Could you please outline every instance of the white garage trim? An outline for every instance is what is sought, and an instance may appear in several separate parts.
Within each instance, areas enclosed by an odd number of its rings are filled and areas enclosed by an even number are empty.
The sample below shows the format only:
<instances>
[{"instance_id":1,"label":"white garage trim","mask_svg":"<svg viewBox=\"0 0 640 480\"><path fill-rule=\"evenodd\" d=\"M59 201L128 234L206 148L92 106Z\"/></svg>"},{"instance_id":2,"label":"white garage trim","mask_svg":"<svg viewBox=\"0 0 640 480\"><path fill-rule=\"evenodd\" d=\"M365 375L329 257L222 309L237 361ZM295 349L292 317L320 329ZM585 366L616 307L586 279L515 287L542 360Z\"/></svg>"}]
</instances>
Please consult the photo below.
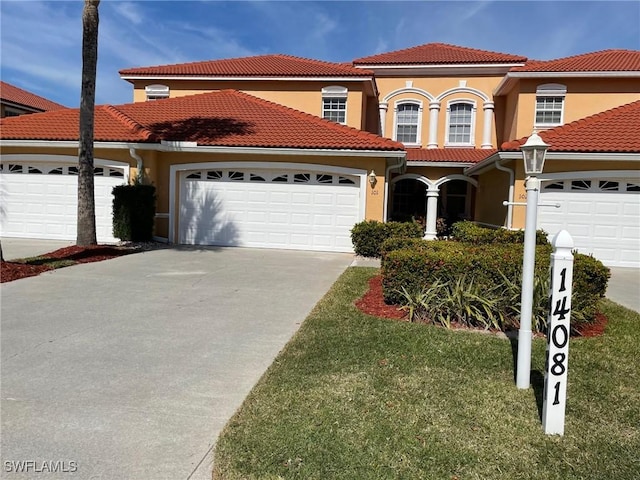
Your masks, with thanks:
<instances>
[{"instance_id":1,"label":"white garage trim","mask_svg":"<svg viewBox=\"0 0 640 480\"><path fill-rule=\"evenodd\" d=\"M636 170L607 170L605 171L581 171L557 173L542 173L539 177L540 181L543 182L562 180L584 179L603 178L623 178L638 181L640 180L640 172Z\"/></svg>"},{"instance_id":2,"label":"white garage trim","mask_svg":"<svg viewBox=\"0 0 640 480\"><path fill-rule=\"evenodd\" d=\"M608 266L640 267L640 173L636 171L589 171L587 172L570 172L545 175L540 194L540 201L546 203L559 203L560 209L542 209L539 213L539 227L553 235L563 228L573 236L576 248L579 252L592 255Z\"/></svg>"},{"instance_id":3,"label":"white garage trim","mask_svg":"<svg viewBox=\"0 0 640 480\"><path fill-rule=\"evenodd\" d=\"M365 216L367 171L360 169L315 164L284 162L241 162L205 162L182 164L175 164L170 166L169 205L169 238L171 243L176 243L178 235L176 220L176 200L180 195L179 189L178 174L184 172L194 170L224 170L228 169L247 170L252 169L294 171L305 171L339 174L359 177L359 202L358 221L363 220Z\"/></svg>"},{"instance_id":4,"label":"white garage trim","mask_svg":"<svg viewBox=\"0 0 640 480\"><path fill-rule=\"evenodd\" d=\"M40 154L36 155L24 154L2 154L0 157L0 163L16 162L17 163L50 163L73 164L78 164L78 156ZM130 166L128 163L124 162L98 158L94 158L94 166L98 166L119 168L124 170L124 181L129 182L129 170Z\"/></svg>"}]
</instances>

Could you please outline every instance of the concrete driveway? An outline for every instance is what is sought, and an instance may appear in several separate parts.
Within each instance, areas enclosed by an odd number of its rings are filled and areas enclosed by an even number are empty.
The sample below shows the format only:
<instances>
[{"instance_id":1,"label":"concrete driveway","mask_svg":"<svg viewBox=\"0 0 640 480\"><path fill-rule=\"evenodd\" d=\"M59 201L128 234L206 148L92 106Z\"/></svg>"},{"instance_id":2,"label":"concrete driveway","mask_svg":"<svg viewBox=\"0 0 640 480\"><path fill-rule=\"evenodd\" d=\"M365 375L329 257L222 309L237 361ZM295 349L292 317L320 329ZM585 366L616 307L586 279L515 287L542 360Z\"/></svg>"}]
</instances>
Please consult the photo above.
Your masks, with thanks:
<instances>
[{"instance_id":1,"label":"concrete driveway","mask_svg":"<svg viewBox=\"0 0 640 480\"><path fill-rule=\"evenodd\" d=\"M2 478L163 479L210 479L213 444L222 428L319 299L352 261L353 255L233 248L221 249L164 249L62 269L2 285L1 327L2 437Z\"/></svg>"}]
</instances>

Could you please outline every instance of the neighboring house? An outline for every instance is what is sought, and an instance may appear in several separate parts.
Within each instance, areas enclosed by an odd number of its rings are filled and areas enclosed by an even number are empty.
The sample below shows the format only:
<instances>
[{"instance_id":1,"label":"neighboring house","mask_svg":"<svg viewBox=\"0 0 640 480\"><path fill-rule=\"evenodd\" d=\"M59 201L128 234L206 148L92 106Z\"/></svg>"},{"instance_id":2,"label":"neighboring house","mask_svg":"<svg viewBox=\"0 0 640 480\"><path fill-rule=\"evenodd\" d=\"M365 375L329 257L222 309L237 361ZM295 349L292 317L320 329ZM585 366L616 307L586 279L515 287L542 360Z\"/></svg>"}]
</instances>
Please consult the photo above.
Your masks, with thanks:
<instances>
[{"instance_id":1,"label":"neighboring house","mask_svg":"<svg viewBox=\"0 0 640 480\"><path fill-rule=\"evenodd\" d=\"M551 233L567 227L581 252L592 253L609 265L640 266L640 135L640 51L609 50L544 62L513 55L436 43L358 59L347 65L280 55L272 55L121 70L121 77L133 84L134 104L97 107L96 132L97 184L106 186L96 203L104 206L102 240L110 240L110 185L131 178L141 168L158 189L156 235L171 242L323 250L350 251L349 229L359 220L417 219L425 223L425 238L435 239L438 217L450 223L465 218L495 227L523 228L524 206L504 206L502 201L523 202L525 198L523 165L518 147L535 128L551 147L543 176L541 202L562 204L560 209L539 208L540 226ZM77 109L2 121L2 179L11 186L32 181L40 171L41 191L59 191L63 176L73 175L77 142ZM3 235L33 235L70 237L76 227L73 214L42 213L31 218L21 212L26 201L14 193L7 198L8 218L3 221ZM53 202L41 195L41 204L27 210L45 212ZM65 218L66 227L53 226L53 218ZM71 196L63 207L72 213ZM73 190L73 177L66 188Z\"/></svg>"},{"instance_id":2,"label":"neighboring house","mask_svg":"<svg viewBox=\"0 0 640 480\"><path fill-rule=\"evenodd\" d=\"M67 107L44 98L0 80L0 118L15 116L26 114L57 110L62 109Z\"/></svg>"}]
</instances>

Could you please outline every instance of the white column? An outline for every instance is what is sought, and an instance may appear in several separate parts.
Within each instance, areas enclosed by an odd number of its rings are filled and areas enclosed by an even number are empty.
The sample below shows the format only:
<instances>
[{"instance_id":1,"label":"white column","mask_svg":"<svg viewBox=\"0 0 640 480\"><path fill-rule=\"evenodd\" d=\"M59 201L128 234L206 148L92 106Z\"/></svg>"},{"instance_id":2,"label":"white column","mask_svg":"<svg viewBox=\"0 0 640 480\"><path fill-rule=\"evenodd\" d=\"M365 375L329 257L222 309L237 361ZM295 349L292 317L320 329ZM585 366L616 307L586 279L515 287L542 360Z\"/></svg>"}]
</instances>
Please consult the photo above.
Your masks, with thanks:
<instances>
[{"instance_id":1,"label":"white column","mask_svg":"<svg viewBox=\"0 0 640 480\"><path fill-rule=\"evenodd\" d=\"M380 127L381 131L380 132L380 136L384 137L385 135L386 116L388 108L388 103L386 102L381 102L379 105Z\"/></svg>"},{"instance_id":2,"label":"white column","mask_svg":"<svg viewBox=\"0 0 640 480\"><path fill-rule=\"evenodd\" d=\"M494 104L493 102L485 102L483 105L484 116L483 125L483 137L481 147L483 149L489 149L493 147L491 139L492 123L493 120Z\"/></svg>"},{"instance_id":3,"label":"white column","mask_svg":"<svg viewBox=\"0 0 640 480\"><path fill-rule=\"evenodd\" d=\"M427 240L432 240L436 239L437 233L436 225L437 221L437 214L439 191L438 189L433 189L430 186L426 193L427 197L426 227L425 234L423 238Z\"/></svg>"},{"instance_id":4,"label":"white column","mask_svg":"<svg viewBox=\"0 0 640 480\"><path fill-rule=\"evenodd\" d=\"M429 136L428 141L427 148L431 149L434 148L438 148L437 136L438 116L440 108L440 102L430 102L429 105L430 116L429 119Z\"/></svg>"}]
</instances>

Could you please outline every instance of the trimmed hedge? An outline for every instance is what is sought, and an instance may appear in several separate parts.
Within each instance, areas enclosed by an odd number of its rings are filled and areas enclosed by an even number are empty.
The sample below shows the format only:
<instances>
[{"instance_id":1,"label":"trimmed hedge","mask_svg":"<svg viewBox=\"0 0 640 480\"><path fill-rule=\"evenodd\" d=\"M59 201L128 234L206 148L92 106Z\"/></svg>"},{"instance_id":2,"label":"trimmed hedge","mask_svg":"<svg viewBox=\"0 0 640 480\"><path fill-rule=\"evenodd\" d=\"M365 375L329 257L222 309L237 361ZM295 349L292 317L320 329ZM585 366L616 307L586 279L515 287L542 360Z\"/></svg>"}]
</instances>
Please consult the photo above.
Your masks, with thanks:
<instances>
[{"instance_id":1,"label":"trimmed hedge","mask_svg":"<svg viewBox=\"0 0 640 480\"><path fill-rule=\"evenodd\" d=\"M451 235L454 240L477 244L494 244L517 243L524 243L524 230L509 230L502 228L494 229L480 226L470 221L461 221L454 224L451 229ZM536 235L536 244L541 245L545 245L549 243L546 232L542 230L537 230Z\"/></svg>"},{"instance_id":2,"label":"trimmed hedge","mask_svg":"<svg viewBox=\"0 0 640 480\"><path fill-rule=\"evenodd\" d=\"M113 231L114 237L124 240L138 242L151 241L153 237L154 220L156 208L156 187L151 185L136 184L132 185L123 185L115 186L112 191L114 196L113 203Z\"/></svg>"},{"instance_id":3,"label":"trimmed hedge","mask_svg":"<svg viewBox=\"0 0 640 480\"><path fill-rule=\"evenodd\" d=\"M382 260L383 288L385 302L393 304L402 304L406 298L403 291L415 294L437 281L446 282L470 274L477 285L484 285L484 291L494 291L497 285L503 285L501 308L505 316L515 319L519 314L520 292L523 249L523 244L473 244L454 241L416 241L400 239L387 241L384 245L385 254ZM572 325L593 321L599 299L605 295L610 270L594 257L575 254L572 305ZM548 289L551 246L547 244L536 246L536 262L534 271L536 290L534 311L538 320L533 328L544 332L548 310Z\"/></svg>"},{"instance_id":4,"label":"trimmed hedge","mask_svg":"<svg viewBox=\"0 0 640 480\"><path fill-rule=\"evenodd\" d=\"M414 238L420 238L424 235L423 228L420 224L413 222L388 222L384 223L373 220L360 222L351 229L351 237L354 248L355 254L365 257L380 257L381 253L381 246L384 241L390 238L397 238L401 237Z\"/></svg>"}]
</instances>

